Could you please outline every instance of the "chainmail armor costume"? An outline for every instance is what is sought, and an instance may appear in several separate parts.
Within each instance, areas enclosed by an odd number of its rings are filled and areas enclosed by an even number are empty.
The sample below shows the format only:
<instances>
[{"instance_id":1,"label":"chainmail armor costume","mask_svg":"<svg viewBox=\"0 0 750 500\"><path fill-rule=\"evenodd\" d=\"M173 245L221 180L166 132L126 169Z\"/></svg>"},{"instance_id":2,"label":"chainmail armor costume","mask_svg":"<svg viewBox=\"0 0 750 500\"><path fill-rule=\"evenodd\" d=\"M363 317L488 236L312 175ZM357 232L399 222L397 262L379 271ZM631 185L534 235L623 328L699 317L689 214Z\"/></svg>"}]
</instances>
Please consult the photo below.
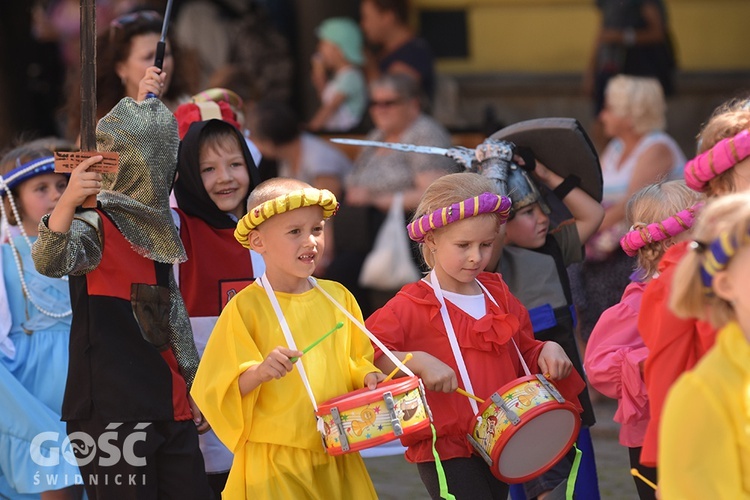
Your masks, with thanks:
<instances>
[{"instance_id":1,"label":"chainmail armor costume","mask_svg":"<svg viewBox=\"0 0 750 500\"><path fill-rule=\"evenodd\" d=\"M149 99L140 103L125 97L97 125L97 147L99 151L112 151L120 153L120 166L116 173L102 175L102 190L97 197L100 206L111 218L136 253L154 261L171 264L186 261L186 255L172 218L169 206L169 194L175 174L178 145L177 124L173 114L157 99ZM77 212L68 233L53 232L47 226L49 215L43 217L39 227L40 238L33 245L32 256L38 271L52 277L85 275L97 268L102 258L101 223L98 213L92 209ZM189 389L199 363L186 308L171 271L169 281L171 303L169 333L170 345Z\"/></svg>"},{"instance_id":2,"label":"chainmail armor costume","mask_svg":"<svg viewBox=\"0 0 750 500\"><path fill-rule=\"evenodd\" d=\"M172 264L186 261L187 257L172 218L169 203L169 195L175 176L179 143L176 118L159 99L148 99L140 103L125 97L97 125L97 150L117 152L120 156L120 167L116 173L102 174L102 190L97 197L102 209L108 213L137 253L152 260Z\"/></svg>"}]
</instances>

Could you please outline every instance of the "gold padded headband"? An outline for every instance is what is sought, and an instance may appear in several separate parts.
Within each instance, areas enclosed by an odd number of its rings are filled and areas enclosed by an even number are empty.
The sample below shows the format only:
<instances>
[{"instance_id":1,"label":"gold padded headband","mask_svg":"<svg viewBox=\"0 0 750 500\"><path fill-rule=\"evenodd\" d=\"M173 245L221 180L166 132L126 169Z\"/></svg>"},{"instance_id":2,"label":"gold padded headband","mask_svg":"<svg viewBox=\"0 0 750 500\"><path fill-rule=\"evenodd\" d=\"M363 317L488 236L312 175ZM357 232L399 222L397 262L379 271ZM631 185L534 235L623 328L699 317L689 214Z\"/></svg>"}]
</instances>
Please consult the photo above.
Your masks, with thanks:
<instances>
[{"instance_id":1,"label":"gold padded headband","mask_svg":"<svg viewBox=\"0 0 750 500\"><path fill-rule=\"evenodd\" d=\"M317 205L322 207L324 218L329 218L335 214L339 206L334 194L326 189L305 188L290 192L259 204L242 217L238 223L234 234L237 241L245 247L250 248L248 237L249 233L272 216L300 208Z\"/></svg>"}]
</instances>

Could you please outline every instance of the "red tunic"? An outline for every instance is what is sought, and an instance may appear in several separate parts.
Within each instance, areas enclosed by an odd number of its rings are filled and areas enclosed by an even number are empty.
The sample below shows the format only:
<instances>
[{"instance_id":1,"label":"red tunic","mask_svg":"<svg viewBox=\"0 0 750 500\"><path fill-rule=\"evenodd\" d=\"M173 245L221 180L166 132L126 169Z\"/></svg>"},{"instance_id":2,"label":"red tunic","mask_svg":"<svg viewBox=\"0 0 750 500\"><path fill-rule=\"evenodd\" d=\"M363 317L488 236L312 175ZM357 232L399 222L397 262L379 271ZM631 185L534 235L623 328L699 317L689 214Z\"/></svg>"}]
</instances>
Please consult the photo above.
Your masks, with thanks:
<instances>
[{"instance_id":1,"label":"red tunic","mask_svg":"<svg viewBox=\"0 0 750 500\"><path fill-rule=\"evenodd\" d=\"M527 311L511 293L497 273L481 273L479 279L498 303L498 307L486 297L487 314L478 321L447 300L448 310L475 394L483 400L507 383L524 375L518 355L509 338L514 339L532 373L539 373L537 361L544 343L534 339L532 328ZM368 318L366 325L391 351L425 351L438 358L459 373L442 320L439 304L430 286L422 281L404 286L394 298ZM432 411L438 438L436 444L441 460L471 456L473 449L466 439L474 414L467 398L457 393L444 393L427 390L427 399ZM406 458L411 462L434 462L431 445L432 436L430 428L402 438L402 443L407 447ZM575 370L571 376L556 384L564 396L577 404L576 396L586 386ZM375 358L383 353L376 347ZM459 376L459 385L463 387Z\"/></svg>"},{"instance_id":2,"label":"red tunic","mask_svg":"<svg viewBox=\"0 0 750 500\"><path fill-rule=\"evenodd\" d=\"M716 330L706 322L679 318L672 313L668 306L672 280L678 263L687 250L688 242L682 242L669 248L660 261L658 269L660 274L649 282L643 294L638 322L638 329L649 351L645 364L644 377L650 404L650 418L642 448L640 462L646 466L655 467L657 463L658 428L665 399L670 388L682 373L693 368L698 361L713 345L716 337Z\"/></svg>"},{"instance_id":3,"label":"red tunic","mask_svg":"<svg viewBox=\"0 0 750 500\"><path fill-rule=\"evenodd\" d=\"M180 236L190 260L180 265L179 274L180 290L183 296L188 313L191 318L200 317L217 317L228 299L250 283L254 277L249 251L240 245L235 238L233 229L218 229L209 225L200 218L190 216L175 208L180 217Z\"/></svg>"},{"instance_id":4,"label":"red tunic","mask_svg":"<svg viewBox=\"0 0 750 500\"><path fill-rule=\"evenodd\" d=\"M131 296L133 284L169 287L168 278L171 266L154 262L136 253L131 245L104 212L98 211L101 219L102 255L99 265L86 275L70 276L71 302L74 306L70 344L70 362L62 413L63 421L88 420L94 415L107 421L145 421L188 420L193 419L187 396L187 387L172 349L168 347L160 351L144 338L134 312ZM164 272L157 275L157 268Z\"/></svg>"}]
</instances>

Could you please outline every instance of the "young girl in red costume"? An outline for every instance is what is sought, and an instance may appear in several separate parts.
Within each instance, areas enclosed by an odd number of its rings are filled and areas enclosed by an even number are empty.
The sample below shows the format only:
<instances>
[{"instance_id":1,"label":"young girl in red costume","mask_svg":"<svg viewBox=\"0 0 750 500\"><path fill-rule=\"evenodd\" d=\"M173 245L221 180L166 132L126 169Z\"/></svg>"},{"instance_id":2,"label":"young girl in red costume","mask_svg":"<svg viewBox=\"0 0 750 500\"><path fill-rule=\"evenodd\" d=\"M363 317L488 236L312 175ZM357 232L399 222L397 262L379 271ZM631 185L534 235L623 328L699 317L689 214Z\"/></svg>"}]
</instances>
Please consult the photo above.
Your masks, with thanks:
<instances>
[{"instance_id":1,"label":"young girl in red costume","mask_svg":"<svg viewBox=\"0 0 750 500\"><path fill-rule=\"evenodd\" d=\"M676 265L688 251L687 242L682 242L669 248L661 260L657 270L659 274L647 286L642 299L638 323L638 329L649 351L644 368L644 377L650 404L650 417L643 443L640 460L642 464L652 467L657 466L659 424L664 401L671 386L682 373L693 368L698 361L714 343L717 331L707 322L690 318L679 318L673 314L668 305ZM685 165L685 179L688 187L705 194L708 199L750 189L750 109L746 109L747 102L738 101L725 104L718 108L700 133L698 140L700 154Z\"/></svg>"},{"instance_id":2,"label":"young girl in red costume","mask_svg":"<svg viewBox=\"0 0 750 500\"><path fill-rule=\"evenodd\" d=\"M604 311L593 330L585 352L584 367L590 382L601 393L618 401L618 409L613 419L620 424L619 442L629 450L631 467L636 468L651 481L656 482L656 468L639 465L640 452L649 418L648 398L642 372L648 351L639 334L637 324L643 293L649 281L656 275L659 261L669 247L684 240L699 208L700 195L686 186L683 180L649 185L637 192L627 203L626 218L633 227L621 240L621 246L628 256L637 257L638 267L634 280L627 286L620 302ZM636 487L641 500L655 498L653 489L637 478Z\"/></svg>"},{"instance_id":3,"label":"young girl in red costume","mask_svg":"<svg viewBox=\"0 0 750 500\"><path fill-rule=\"evenodd\" d=\"M175 209L176 221L189 260L174 268L190 319L198 354L202 354L212 330L225 304L237 293L263 273L264 265L261 257L238 244L234 236L237 221L246 213L246 204L250 192L260 181L258 171L230 106L224 102L183 103L176 111L181 140L174 193L179 208ZM212 430L200 436L200 443L210 484L218 499L225 485L232 462L233 455L218 439Z\"/></svg>"},{"instance_id":4,"label":"young girl in red costume","mask_svg":"<svg viewBox=\"0 0 750 500\"><path fill-rule=\"evenodd\" d=\"M406 286L390 301L367 320L367 326L401 360L410 352L414 355L408 366L424 381L437 433L436 449L444 468L449 492L459 499L507 498L508 485L493 476L485 460L474 454L466 436L477 410L473 401L455 392L459 386L481 398L485 398L508 382L522 376L522 366L514 342L527 364L554 379L566 399L581 392L584 386L582 379L572 371L572 364L560 346L553 342L541 342L534 339L528 313L511 293L498 274L483 272L491 256L494 243L509 213L511 200L494 194L494 182L472 172L444 176L433 183L424 194L409 229L410 238L420 243L426 263L433 270L424 279ZM427 430L403 438L402 443L407 447L406 460L417 463L421 478L432 498L440 498L438 474L432 449L432 434ZM386 373L396 366L378 350L376 365ZM439 224L431 224L429 219L432 214ZM445 322L441 310L447 313ZM452 343L459 351L454 353Z\"/></svg>"}]
</instances>

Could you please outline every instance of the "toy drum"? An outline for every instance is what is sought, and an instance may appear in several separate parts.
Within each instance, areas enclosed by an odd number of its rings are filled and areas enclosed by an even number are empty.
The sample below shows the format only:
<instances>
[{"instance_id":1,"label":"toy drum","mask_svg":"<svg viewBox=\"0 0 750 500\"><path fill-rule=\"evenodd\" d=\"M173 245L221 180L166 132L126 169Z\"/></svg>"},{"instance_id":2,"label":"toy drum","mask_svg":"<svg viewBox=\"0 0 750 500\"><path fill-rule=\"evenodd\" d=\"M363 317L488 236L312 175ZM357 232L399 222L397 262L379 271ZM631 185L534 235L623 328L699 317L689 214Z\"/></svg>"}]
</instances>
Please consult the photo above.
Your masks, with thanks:
<instances>
[{"instance_id":1,"label":"toy drum","mask_svg":"<svg viewBox=\"0 0 750 500\"><path fill-rule=\"evenodd\" d=\"M390 381L380 385L374 390L364 388L330 400L319 406L316 415L319 419L318 425L323 439L324 446L328 454L337 455L353 452L376 446L417 431L429 427L432 416L426 401L424 388L419 377L407 377Z\"/></svg>"},{"instance_id":2,"label":"toy drum","mask_svg":"<svg viewBox=\"0 0 750 500\"><path fill-rule=\"evenodd\" d=\"M469 442L490 466L493 475L507 483L521 483L544 473L566 454L577 438L581 423L579 413L575 405L564 399L553 384L542 375L530 375L510 382L494 393L479 408L479 415L472 424L472 433L468 435Z\"/></svg>"}]
</instances>

